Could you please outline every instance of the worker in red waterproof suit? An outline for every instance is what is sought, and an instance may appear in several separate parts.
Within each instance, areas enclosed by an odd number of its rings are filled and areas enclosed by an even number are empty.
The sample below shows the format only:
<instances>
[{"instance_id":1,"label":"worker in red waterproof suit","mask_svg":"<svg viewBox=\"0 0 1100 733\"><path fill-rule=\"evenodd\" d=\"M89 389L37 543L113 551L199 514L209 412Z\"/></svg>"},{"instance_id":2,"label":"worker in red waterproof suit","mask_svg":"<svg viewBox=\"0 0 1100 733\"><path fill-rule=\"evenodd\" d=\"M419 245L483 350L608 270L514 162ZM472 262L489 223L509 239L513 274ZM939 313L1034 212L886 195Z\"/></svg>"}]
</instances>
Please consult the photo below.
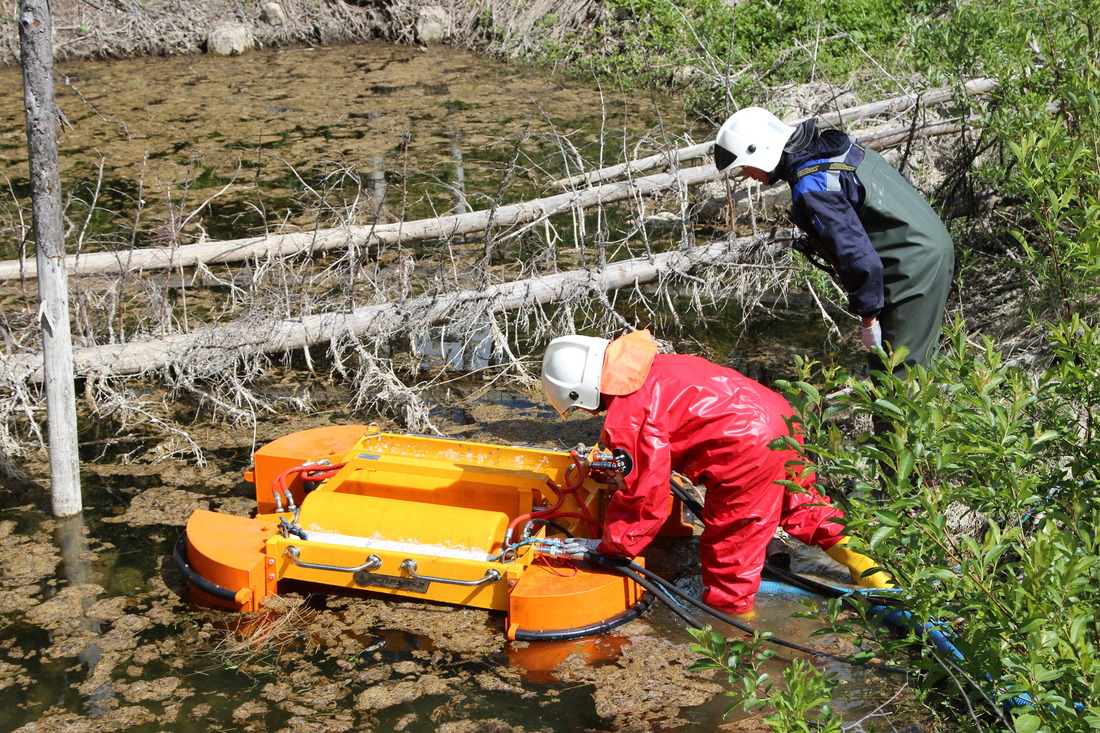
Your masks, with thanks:
<instances>
[{"instance_id":1,"label":"worker in red waterproof suit","mask_svg":"<svg viewBox=\"0 0 1100 733\"><path fill-rule=\"evenodd\" d=\"M614 341L572 335L551 341L544 356L542 382L549 401L563 417L574 408L605 413L601 441L607 449L624 451L628 455L620 489L609 500L602 539L593 549L600 554L633 557L644 551L669 516L670 473L675 471L706 488L700 549L705 603L734 615L752 611L768 544L779 526L805 544L821 547L852 570L854 579L876 563L846 549L840 512L814 488L814 471L787 464L803 459L792 449L775 450L768 446L778 438L792 434L787 422L794 412L785 398L735 371L689 355L660 354L648 331L637 331ZM885 573L877 572L858 581L873 588L889 585ZM778 482L792 479L800 488L796 493Z\"/></svg>"}]
</instances>

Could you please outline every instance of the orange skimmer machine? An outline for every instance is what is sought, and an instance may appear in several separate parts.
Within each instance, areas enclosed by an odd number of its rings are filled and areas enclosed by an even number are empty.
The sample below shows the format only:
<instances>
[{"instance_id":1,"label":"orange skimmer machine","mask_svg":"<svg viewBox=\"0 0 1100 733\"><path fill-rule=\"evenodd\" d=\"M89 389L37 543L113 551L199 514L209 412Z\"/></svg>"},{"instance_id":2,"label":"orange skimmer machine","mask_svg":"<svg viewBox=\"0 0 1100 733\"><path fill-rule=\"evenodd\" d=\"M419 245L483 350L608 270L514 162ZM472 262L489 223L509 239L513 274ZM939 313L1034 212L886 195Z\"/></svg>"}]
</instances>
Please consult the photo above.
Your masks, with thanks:
<instances>
[{"instance_id":1,"label":"orange skimmer machine","mask_svg":"<svg viewBox=\"0 0 1100 733\"><path fill-rule=\"evenodd\" d=\"M522 640L567 640L591 635L632 620L648 606L651 597L624 575L563 557L563 543L569 537L599 537L609 489L590 470L602 466L600 454L502 446L443 438L380 432L376 426L347 425L311 429L281 437L255 452L253 469L244 476L256 485L257 514L253 519L198 509L191 515L174 557L198 603L245 611L257 610L264 597L277 594L286 580L327 586L324 592L358 589L381 594L505 611L507 637ZM691 525L670 521L666 534L691 534Z\"/></svg>"}]
</instances>

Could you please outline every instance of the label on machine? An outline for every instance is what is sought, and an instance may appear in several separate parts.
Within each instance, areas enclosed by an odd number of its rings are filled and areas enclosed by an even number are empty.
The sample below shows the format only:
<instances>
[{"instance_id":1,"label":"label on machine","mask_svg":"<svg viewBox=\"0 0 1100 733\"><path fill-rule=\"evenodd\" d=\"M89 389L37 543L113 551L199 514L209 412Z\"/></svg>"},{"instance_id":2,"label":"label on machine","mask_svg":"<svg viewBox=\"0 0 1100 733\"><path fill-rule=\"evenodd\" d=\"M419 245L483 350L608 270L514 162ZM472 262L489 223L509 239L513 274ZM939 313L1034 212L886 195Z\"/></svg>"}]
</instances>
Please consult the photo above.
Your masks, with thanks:
<instances>
[{"instance_id":1,"label":"label on machine","mask_svg":"<svg viewBox=\"0 0 1100 733\"><path fill-rule=\"evenodd\" d=\"M353 579L356 584L362 587L376 587L409 592L423 593L427 591L430 586L430 581L424 579L387 575L362 570L353 573Z\"/></svg>"}]
</instances>

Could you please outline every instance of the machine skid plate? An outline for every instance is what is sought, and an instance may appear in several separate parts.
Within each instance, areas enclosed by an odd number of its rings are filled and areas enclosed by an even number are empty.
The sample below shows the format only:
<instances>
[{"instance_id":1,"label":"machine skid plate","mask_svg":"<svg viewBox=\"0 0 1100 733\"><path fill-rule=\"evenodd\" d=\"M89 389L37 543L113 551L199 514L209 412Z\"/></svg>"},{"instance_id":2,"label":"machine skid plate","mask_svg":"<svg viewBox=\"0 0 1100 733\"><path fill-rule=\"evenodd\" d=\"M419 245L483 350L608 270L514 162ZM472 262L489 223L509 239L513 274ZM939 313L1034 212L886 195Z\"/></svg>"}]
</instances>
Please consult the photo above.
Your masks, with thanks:
<instances>
[{"instance_id":1,"label":"machine skid plate","mask_svg":"<svg viewBox=\"0 0 1100 733\"><path fill-rule=\"evenodd\" d=\"M276 591L276 578L269 570L265 548L267 539L278 532L270 522L197 509L189 518L185 529L184 560L193 576L184 571L197 601L241 611L258 611L260 600Z\"/></svg>"},{"instance_id":2,"label":"machine skid plate","mask_svg":"<svg viewBox=\"0 0 1100 733\"><path fill-rule=\"evenodd\" d=\"M588 636L595 627L608 628L628 619L623 615L643 602L642 589L624 576L586 567L577 568L532 565L512 590L509 600L509 613L506 627L508 638L544 638L556 640L570 638L570 630L585 630L576 636Z\"/></svg>"}]
</instances>

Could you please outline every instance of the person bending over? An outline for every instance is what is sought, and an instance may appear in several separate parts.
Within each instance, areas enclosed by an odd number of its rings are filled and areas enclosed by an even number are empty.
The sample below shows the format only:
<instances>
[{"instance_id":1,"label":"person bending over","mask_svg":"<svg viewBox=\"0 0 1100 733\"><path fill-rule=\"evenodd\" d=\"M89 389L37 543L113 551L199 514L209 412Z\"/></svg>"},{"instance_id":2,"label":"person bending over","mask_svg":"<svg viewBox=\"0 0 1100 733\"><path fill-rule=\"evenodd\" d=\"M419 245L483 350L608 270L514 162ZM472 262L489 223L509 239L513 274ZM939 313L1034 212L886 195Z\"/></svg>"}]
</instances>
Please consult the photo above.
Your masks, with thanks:
<instances>
[{"instance_id":1,"label":"person bending over","mask_svg":"<svg viewBox=\"0 0 1100 733\"><path fill-rule=\"evenodd\" d=\"M718 131L714 147L715 164L719 171L738 165L743 175L765 184L787 181L792 195L791 218L807 238L807 245L798 248L815 264L831 272L848 296L848 310L861 318L863 345L872 352L867 359L871 369L881 370L884 366L872 349L885 344L894 349L904 346L910 351L904 363L928 366L938 351L940 330L953 274L954 248L950 235L938 215L910 182L875 151L865 148L838 129L821 130L815 118L790 127L764 108L748 107L730 116Z\"/></svg>"},{"instance_id":2,"label":"person bending over","mask_svg":"<svg viewBox=\"0 0 1100 733\"><path fill-rule=\"evenodd\" d=\"M605 414L600 438L605 449L623 451L628 457L620 488L609 498L602 537L592 541L589 549L603 555L635 557L644 550L668 518L671 473L675 471L706 489L700 544L705 603L733 615L752 611L769 542L779 527L807 545L820 547L851 570L854 581L869 587L888 587L889 577L881 570L863 577L876 563L848 549L839 510L815 488L815 473L795 450L770 448L772 441L789 434L801 443L801 434L788 421L794 412L784 397L735 371L692 355L660 354L648 331L637 331L614 340L577 335L556 338L547 346L542 367L542 386L551 405L563 418L574 409ZM793 481L799 490L787 489L780 481Z\"/></svg>"}]
</instances>

